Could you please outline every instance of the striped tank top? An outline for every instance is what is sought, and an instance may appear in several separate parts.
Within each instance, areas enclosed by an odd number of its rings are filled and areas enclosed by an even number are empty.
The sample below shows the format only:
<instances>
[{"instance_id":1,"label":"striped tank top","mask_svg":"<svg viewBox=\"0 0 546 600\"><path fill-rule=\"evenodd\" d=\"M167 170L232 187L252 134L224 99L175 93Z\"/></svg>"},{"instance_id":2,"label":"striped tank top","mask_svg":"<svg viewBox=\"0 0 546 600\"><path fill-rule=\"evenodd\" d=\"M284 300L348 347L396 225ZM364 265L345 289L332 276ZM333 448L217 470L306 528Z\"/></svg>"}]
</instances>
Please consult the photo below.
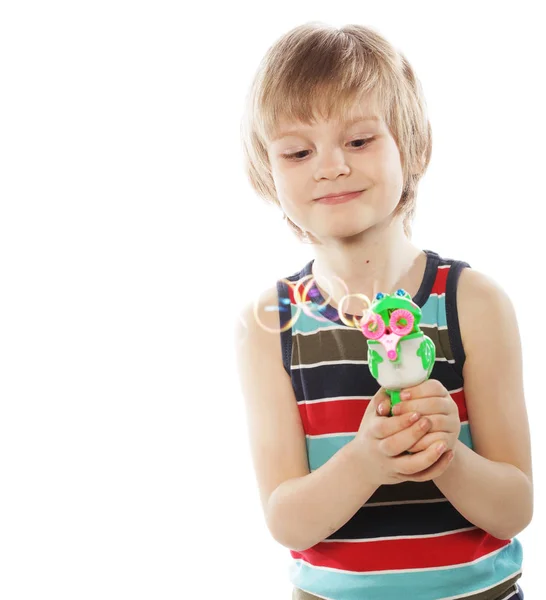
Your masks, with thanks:
<instances>
[{"instance_id":1,"label":"striped tank top","mask_svg":"<svg viewBox=\"0 0 546 600\"><path fill-rule=\"evenodd\" d=\"M445 497L432 481L381 485L349 521L325 540L303 551L291 551L290 579L294 587L294 597L310 599L315 597L333 600L398 600L409 597L413 600L491 600L520 599L524 597L516 581L521 577L522 551L519 540L499 540L466 520ZM300 272L277 282L283 364L291 379L305 433L309 467L311 471L319 468L355 436L369 401L380 387L367 368L367 341L359 329L343 324L334 306L328 305L312 280L312 260ZM457 404L461 423L460 441L472 449L472 438L466 409L462 369L465 357L459 326L456 301L457 282L462 269L469 267L467 263L444 258L426 249L427 260L424 276L414 301L422 310L421 329L436 345L436 358L431 377L443 383Z\"/></svg>"}]
</instances>

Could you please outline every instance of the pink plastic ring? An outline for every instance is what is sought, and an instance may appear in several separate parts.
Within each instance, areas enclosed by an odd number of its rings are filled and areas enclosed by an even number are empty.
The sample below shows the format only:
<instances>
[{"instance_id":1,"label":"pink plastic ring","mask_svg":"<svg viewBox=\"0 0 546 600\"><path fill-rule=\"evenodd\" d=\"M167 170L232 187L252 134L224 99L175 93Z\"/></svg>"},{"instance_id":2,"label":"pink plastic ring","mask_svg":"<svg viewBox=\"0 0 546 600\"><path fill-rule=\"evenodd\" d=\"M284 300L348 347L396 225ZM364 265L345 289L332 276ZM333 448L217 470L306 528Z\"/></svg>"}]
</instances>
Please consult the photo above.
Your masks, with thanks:
<instances>
[{"instance_id":1,"label":"pink plastic ring","mask_svg":"<svg viewBox=\"0 0 546 600\"><path fill-rule=\"evenodd\" d=\"M412 331L414 323L414 317L412 313L408 310L404 309L397 309L391 314L390 321L390 328L392 332L400 336L404 336L409 334ZM398 324L403 320L407 321L405 325Z\"/></svg>"},{"instance_id":2,"label":"pink plastic ring","mask_svg":"<svg viewBox=\"0 0 546 600\"><path fill-rule=\"evenodd\" d=\"M369 339L376 340L383 336L386 329L384 322L380 315L372 313L371 317L366 323L361 326L364 336ZM369 329L372 325L373 329Z\"/></svg>"}]
</instances>

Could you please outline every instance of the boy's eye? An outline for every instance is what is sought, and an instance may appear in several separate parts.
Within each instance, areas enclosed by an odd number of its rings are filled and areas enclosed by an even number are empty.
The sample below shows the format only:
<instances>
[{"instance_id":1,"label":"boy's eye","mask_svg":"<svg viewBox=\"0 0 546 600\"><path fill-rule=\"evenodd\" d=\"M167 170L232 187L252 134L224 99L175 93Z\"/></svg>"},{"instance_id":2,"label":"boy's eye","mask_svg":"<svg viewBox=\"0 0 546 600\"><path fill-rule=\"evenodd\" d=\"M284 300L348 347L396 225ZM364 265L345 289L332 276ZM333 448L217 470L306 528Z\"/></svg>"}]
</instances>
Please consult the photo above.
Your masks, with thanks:
<instances>
[{"instance_id":1,"label":"boy's eye","mask_svg":"<svg viewBox=\"0 0 546 600\"><path fill-rule=\"evenodd\" d=\"M348 144L359 144L351 147L357 149L362 148L368 145L368 143L372 141L373 138L363 138L359 139L353 140ZM290 160L298 160L302 159L306 157L306 153L310 151L304 150L306 151L301 151L290 154L284 154L283 157Z\"/></svg>"},{"instance_id":2,"label":"boy's eye","mask_svg":"<svg viewBox=\"0 0 546 600\"><path fill-rule=\"evenodd\" d=\"M354 143L364 142L364 144L355 147L363 147L361 146L366 145L367 142L371 141L371 138L363 138L365 139L360 139L354 140L351 142L350 142L351 144Z\"/></svg>"},{"instance_id":3,"label":"boy's eye","mask_svg":"<svg viewBox=\"0 0 546 600\"><path fill-rule=\"evenodd\" d=\"M306 157L301 155L305 155L307 151L300 151L295 153L283 155L285 158L290 159L297 160L301 158L305 158Z\"/></svg>"}]
</instances>

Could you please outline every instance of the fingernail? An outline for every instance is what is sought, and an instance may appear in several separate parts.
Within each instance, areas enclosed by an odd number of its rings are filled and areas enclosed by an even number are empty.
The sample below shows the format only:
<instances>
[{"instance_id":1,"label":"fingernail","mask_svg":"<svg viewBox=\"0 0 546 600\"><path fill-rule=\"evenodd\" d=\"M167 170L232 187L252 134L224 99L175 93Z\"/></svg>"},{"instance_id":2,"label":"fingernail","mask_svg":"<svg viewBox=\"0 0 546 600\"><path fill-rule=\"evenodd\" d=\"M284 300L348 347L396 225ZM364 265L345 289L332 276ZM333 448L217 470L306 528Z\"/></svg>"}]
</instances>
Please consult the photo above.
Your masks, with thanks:
<instances>
[{"instance_id":1,"label":"fingernail","mask_svg":"<svg viewBox=\"0 0 546 600\"><path fill-rule=\"evenodd\" d=\"M427 419L423 419L420 424L420 428L423 430L424 430L428 429L430 425L430 421Z\"/></svg>"},{"instance_id":2,"label":"fingernail","mask_svg":"<svg viewBox=\"0 0 546 600\"><path fill-rule=\"evenodd\" d=\"M395 415L399 415L401 410L400 406L398 404L393 407L392 408L392 414Z\"/></svg>"},{"instance_id":3,"label":"fingernail","mask_svg":"<svg viewBox=\"0 0 546 600\"><path fill-rule=\"evenodd\" d=\"M410 422L416 422L419 418L420 417L419 413L413 413L410 418Z\"/></svg>"},{"instance_id":4,"label":"fingernail","mask_svg":"<svg viewBox=\"0 0 546 600\"><path fill-rule=\"evenodd\" d=\"M402 391L404 392L401 392L400 397L404 400L406 400L410 399L411 395L410 392L406 391Z\"/></svg>"},{"instance_id":5,"label":"fingernail","mask_svg":"<svg viewBox=\"0 0 546 600\"><path fill-rule=\"evenodd\" d=\"M383 413L383 406L381 403L378 407L377 411L379 415L382 415Z\"/></svg>"},{"instance_id":6,"label":"fingernail","mask_svg":"<svg viewBox=\"0 0 546 600\"><path fill-rule=\"evenodd\" d=\"M446 447L447 447L445 443L442 443L438 445L436 450L438 454L442 454L446 449Z\"/></svg>"}]
</instances>

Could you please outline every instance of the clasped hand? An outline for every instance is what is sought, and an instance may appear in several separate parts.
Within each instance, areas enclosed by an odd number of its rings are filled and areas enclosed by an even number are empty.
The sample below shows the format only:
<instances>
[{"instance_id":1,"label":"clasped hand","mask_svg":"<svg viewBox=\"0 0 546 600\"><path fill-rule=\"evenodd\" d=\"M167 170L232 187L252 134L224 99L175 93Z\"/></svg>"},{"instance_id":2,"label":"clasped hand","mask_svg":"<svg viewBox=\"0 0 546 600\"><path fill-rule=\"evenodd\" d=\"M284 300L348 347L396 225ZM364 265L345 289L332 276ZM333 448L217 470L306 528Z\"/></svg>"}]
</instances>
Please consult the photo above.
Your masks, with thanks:
<instances>
[{"instance_id":1,"label":"clasped hand","mask_svg":"<svg viewBox=\"0 0 546 600\"><path fill-rule=\"evenodd\" d=\"M452 459L461 427L457 405L443 385L438 380L430 379L417 386L401 390L402 401L393 407L393 416L389 416L391 408L390 399L382 389L373 397L365 413L355 439L355 443L363 452L371 478L379 485L397 483L404 481L426 481L436 478L446 470Z\"/></svg>"}]
</instances>

